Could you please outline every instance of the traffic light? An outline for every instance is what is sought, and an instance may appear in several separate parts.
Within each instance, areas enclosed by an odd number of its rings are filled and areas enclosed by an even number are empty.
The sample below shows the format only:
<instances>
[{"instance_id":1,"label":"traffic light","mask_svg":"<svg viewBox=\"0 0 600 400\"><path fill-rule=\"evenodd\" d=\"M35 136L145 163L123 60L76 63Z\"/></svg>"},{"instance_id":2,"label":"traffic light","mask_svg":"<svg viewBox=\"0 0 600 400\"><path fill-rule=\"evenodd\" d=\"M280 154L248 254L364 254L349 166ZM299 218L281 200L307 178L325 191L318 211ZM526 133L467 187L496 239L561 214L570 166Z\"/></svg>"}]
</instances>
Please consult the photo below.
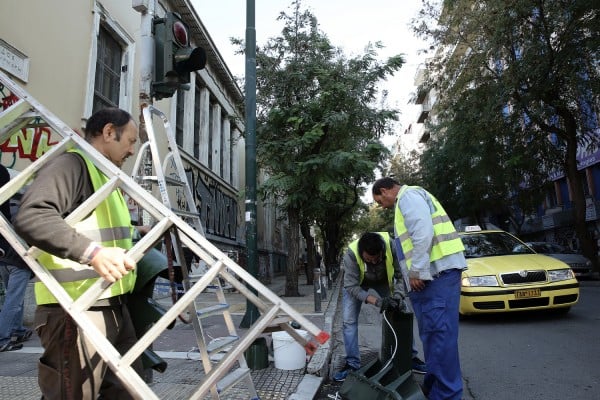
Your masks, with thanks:
<instances>
[{"instance_id":1,"label":"traffic light","mask_svg":"<svg viewBox=\"0 0 600 400\"><path fill-rule=\"evenodd\" d=\"M172 96L177 89L189 90L190 72L203 69L206 63L206 54L203 48L192 48L190 44L188 27L177 13L169 12L162 18L155 17L153 21L155 50L155 58L152 88L153 96L158 99Z\"/></svg>"}]
</instances>

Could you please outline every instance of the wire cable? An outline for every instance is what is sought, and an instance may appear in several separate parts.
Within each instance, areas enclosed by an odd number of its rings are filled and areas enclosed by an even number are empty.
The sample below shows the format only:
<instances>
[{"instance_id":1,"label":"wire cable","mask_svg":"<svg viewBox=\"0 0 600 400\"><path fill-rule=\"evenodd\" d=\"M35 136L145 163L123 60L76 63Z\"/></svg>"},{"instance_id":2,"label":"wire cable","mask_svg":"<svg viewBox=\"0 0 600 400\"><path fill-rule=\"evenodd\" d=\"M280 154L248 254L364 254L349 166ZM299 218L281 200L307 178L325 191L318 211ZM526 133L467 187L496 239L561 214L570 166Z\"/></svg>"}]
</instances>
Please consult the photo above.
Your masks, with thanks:
<instances>
[{"instance_id":1,"label":"wire cable","mask_svg":"<svg viewBox=\"0 0 600 400\"><path fill-rule=\"evenodd\" d=\"M395 343L393 352L390 358L385 365L381 368L380 372L386 369L392 362L394 358L398 348L398 339L395 331L392 326L387 317L388 310L384 310L383 317L385 321L394 335L394 341Z\"/></svg>"}]
</instances>

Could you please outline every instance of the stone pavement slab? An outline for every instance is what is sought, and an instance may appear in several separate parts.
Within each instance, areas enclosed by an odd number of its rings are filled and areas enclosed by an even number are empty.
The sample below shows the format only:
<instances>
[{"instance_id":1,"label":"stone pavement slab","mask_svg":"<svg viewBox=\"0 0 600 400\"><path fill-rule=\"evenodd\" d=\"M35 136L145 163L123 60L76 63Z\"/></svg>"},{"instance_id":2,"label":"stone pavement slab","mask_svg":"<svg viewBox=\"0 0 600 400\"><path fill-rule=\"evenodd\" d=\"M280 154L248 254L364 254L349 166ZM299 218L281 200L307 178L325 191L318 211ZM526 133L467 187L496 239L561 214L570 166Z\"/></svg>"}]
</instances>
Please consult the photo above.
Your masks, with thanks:
<instances>
[{"instance_id":1,"label":"stone pavement slab","mask_svg":"<svg viewBox=\"0 0 600 400\"><path fill-rule=\"evenodd\" d=\"M154 371L151 388L159 398L170 399L187 399L201 381L203 374L203 370L198 354L195 333L191 325L178 320L174 328L164 332L154 341L153 349L168 362L169 366L163 374ZM330 341L319 347L316 353L308 361L306 368L288 371L275 368L272 354L267 368L252 371L253 380L261 400L280 400L292 398L298 400L311 399L318 389L328 371L331 352ZM0 400L31 400L40 398L37 380L37 361L42 351L37 336L33 335L30 341L26 342L23 349L18 351L0 353ZM327 298L321 301L321 312L315 312L315 303L312 286L302 285L303 277L301 276L299 285L300 297L281 297L288 303L318 327L331 334L333 326L333 317L339 294L339 288L337 282L327 294ZM227 293L226 297L233 309L232 315L239 335L243 336L247 330L238 328L245 311L246 299L240 293ZM202 321L208 337L218 338L227 332L221 316L213 316ZM276 294L282 296L284 292L285 277L281 276L273 279L267 286ZM234 390L228 392L222 399L248 399L242 386L236 386ZM159 302L168 307L171 301L166 293L158 293L155 297ZM213 298L215 293L202 293L200 300ZM264 334L267 339L271 344L271 334ZM33 319L29 317L25 321Z\"/></svg>"}]
</instances>

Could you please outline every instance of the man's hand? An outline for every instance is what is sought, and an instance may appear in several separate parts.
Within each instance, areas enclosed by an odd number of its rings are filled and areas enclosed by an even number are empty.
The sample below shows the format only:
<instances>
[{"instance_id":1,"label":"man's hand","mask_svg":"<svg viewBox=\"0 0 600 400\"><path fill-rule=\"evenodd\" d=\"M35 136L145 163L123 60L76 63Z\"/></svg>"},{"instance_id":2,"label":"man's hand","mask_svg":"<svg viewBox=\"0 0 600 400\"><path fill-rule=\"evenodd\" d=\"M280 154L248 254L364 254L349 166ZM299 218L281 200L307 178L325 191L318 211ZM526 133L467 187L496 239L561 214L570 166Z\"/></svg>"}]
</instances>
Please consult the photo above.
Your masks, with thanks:
<instances>
[{"instance_id":1,"label":"man's hand","mask_svg":"<svg viewBox=\"0 0 600 400\"><path fill-rule=\"evenodd\" d=\"M381 300L380 313L382 313L385 311L397 309L399 308L399 304L398 301L390 297L385 297Z\"/></svg>"},{"instance_id":2,"label":"man's hand","mask_svg":"<svg viewBox=\"0 0 600 400\"><path fill-rule=\"evenodd\" d=\"M400 312L401 311L405 310L405 297L403 294L399 293L394 293L393 297L391 298L397 302L397 308Z\"/></svg>"},{"instance_id":3,"label":"man's hand","mask_svg":"<svg viewBox=\"0 0 600 400\"><path fill-rule=\"evenodd\" d=\"M409 281L410 285L412 290L416 291L420 291L424 289L426 281L424 281L420 279L414 278L410 278Z\"/></svg>"},{"instance_id":4,"label":"man's hand","mask_svg":"<svg viewBox=\"0 0 600 400\"><path fill-rule=\"evenodd\" d=\"M124 249L117 247L106 247L100 249L95 255L91 261L90 264L99 275L107 281L113 283L120 279L136 267L136 262L126 254Z\"/></svg>"}]
</instances>

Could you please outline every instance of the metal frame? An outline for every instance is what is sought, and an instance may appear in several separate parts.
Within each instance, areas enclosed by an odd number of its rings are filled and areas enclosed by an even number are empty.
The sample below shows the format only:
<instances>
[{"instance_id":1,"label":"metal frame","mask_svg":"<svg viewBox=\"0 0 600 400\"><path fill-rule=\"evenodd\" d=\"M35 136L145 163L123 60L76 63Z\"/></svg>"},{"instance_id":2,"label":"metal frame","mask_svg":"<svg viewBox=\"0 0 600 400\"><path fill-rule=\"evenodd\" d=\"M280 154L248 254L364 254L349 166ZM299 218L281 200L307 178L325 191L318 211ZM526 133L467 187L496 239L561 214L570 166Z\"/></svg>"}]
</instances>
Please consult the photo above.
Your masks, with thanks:
<instances>
[{"instance_id":1,"label":"metal frame","mask_svg":"<svg viewBox=\"0 0 600 400\"><path fill-rule=\"evenodd\" d=\"M73 225L85 216L115 188L119 187L156 219L158 223L127 253L137 261L160 238L169 231L174 232L179 240L210 266L206 274L191 286L179 301L171 307L163 317L150 328L126 354L121 355L84 313L111 285L107 281L99 280L75 301L35 258L39 250L29 246L18 236L5 218L0 218L0 232L23 258L41 282L45 284L61 305L82 329L96 350L135 398L149 400L158 398L148 385L131 367L131 363L186 309L195 308L194 299L216 278L221 277L230 283L262 311L264 315L255 323L233 349L202 380L191 398L200 399L209 392L215 397L234 382L240 379L237 375L227 378L226 374L245 351L267 326L275 324L286 331L312 355L318 344L326 343L329 336L279 297L210 242L198 231L181 219L174 211L152 196L129 176L109 161L92 146L13 81L0 70L0 81L20 100L0 114L0 140L5 140L29 120L39 117L64 139L0 189L0 202L8 200L40 169L49 161L69 148L76 147L85 152L110 181L79 207L66 220ZM312 336L311 341L302 337L288 324L293 319ZM144 113L151 112L156 113L156 109L145 109ZM252 289L261 294L262 298L254 295ZM249 373L242 368L238 374Z\"/></svg>"}]
</instances>

